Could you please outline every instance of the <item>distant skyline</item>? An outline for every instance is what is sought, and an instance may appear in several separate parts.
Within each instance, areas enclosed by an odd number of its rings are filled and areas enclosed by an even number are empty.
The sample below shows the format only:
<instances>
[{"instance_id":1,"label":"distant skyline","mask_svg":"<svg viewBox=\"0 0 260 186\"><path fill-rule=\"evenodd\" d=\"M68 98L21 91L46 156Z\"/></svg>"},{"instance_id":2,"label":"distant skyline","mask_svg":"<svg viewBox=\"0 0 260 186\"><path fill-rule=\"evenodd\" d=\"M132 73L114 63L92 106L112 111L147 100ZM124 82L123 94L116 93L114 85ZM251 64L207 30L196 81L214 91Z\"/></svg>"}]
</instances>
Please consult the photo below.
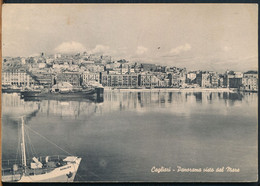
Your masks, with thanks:
<instances>
[{"instance_id":1,"label":"distant skyline","mask_svg":"<svg viewBox=\"0 0 260 186\"><path fill-rule=\"evenodd\" d=\"M10 56L14 57L21 56L28 57L43 52L48 54L63 53L87 52L92 54L109 55L116 59L125 59L131 61L136 61L181 67L185 67L189 70L210 70L222 72L228 69L237 71L258 70L258 9L257 4L107 4L103 5L91 4L66 4L60 5L56 4L47 4L43 5L29 4L23 5L19 4L3 4L3 56Z\"/></svg>"}]
</instances>

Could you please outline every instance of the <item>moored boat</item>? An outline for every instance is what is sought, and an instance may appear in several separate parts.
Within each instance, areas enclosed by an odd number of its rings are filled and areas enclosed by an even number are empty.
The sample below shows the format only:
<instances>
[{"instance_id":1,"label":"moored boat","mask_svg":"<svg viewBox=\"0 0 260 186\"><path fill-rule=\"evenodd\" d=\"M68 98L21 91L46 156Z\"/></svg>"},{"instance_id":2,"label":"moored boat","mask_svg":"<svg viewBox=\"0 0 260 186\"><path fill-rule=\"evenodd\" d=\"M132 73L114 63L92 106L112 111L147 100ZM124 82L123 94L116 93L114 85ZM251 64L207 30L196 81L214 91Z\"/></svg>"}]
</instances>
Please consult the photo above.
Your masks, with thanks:
<instances>
[{"instance_id":1,"label":"moored boat","mask_svg":"<svg viewBox=\"0 0 260 186\"><path fill-rule=\"evenodd\" d=\"M21 92L21 96L22 98L27 97L41 97L52 98L65 97L69 98L70 97L83 97L97 93L95 89L89 89L87 90L80 90L64 92L54 92L46 90L26 90Z\"/></svg>"},{"instance_id":2,"label":"moored boat","mask_svg":"<svg viewBox=\"0 0 260 186\"><path fill-rule=\"evenodd\" d=\"M66 156L52 156L40 157L38 158L34 157L28 162L26 154L25 143L24 120L22 116L21 129L21 136L22 141L21 146L21 152L22 156L20 165L16 162L19 162L17 160L13 161L6 160L8 161L3 161L2 166L2 181L5 182L70 182L74 181L75 177L81 161L81 158L72 155ZM8 162L7 165L12 165L12 167L10 168L5 167L6 162Z\"/></svg>"},{"instance_id":3,"label":"moored boat","mask_svg":"<svg viewBox=\"0 0 260 186\"><path fill-rule=\"evenodd\" d=\"M2 89L2 93L19 93L23 90L22 89L21 87L11 86L2 86L1 91Z\"/></svg>"},{"instance_id":4,"label":"moored boat","mask_svg":"<svg viewBox=\"0 0 260 186\"><path fill-rule=\"evenodd\" d=\"M50 89L37 89L27 90L21 91L21 97L24 98L40 98L53 99L72 98L86 98L91 97L95 94L103 94L103 87L96 87L92 86L86 87L74 87L70 84L66 82L63 82L56 84Z\"/></svg>"}]
</instances>

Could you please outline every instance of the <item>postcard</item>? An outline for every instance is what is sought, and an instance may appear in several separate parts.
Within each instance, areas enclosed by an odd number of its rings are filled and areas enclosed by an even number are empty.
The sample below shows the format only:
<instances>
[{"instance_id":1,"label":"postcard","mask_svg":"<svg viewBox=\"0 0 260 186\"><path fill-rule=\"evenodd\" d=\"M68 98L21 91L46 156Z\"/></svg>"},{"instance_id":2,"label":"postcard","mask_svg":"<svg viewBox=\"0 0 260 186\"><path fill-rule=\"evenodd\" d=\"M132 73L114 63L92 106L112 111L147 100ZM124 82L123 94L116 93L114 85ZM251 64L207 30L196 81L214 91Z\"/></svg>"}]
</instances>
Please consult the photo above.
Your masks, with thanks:
<instances>
[{"instance_id":1,"label":"postcard","mask_svg":"<svg viewBox=\"0 0 260 186\"><path fill-rule=\"evenodd\" d=\"M256 182L258 178L258 126L258 4L28 4L4 4L2 20L2 113L2 182L169 182Z\"/></svg>"}]
</instances>

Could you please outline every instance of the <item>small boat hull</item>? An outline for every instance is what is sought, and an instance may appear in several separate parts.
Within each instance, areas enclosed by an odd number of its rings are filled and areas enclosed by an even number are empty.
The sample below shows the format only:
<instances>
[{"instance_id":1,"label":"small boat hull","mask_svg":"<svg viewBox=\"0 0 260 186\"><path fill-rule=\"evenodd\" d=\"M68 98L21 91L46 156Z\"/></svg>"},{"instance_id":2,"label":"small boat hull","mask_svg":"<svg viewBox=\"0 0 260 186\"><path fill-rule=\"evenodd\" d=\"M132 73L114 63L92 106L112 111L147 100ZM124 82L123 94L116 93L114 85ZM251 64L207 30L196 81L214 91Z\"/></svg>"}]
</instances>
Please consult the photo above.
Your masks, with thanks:
<instances>
[{"instance_id":1,"label":"small boat hull","mask_svg":"<svg viewBox=\"0 0 260 186\"><path fill-rule=\"evenodd\" d=\"M10 175L2 176L2 181L5 182L73 182L77 173L81 160L82 159L77 157L73 157L71 158L75 158L75 160L63 166L53 169L52 171L41 174L29 175L24 174L22 175L18 174L14 175Z\"/></svg>"},{"instance_id":2,"label":"small boat hull","mask_svg":"<svg viewBox=\"0 0 260 186\"><path fill-rule=\"evenodd\" d=\"M68 92L62 92L64 93L57 92L59 93L53 92L49 92L33 91L22 91L21 93L21 97L45 97L49 98L62 97L82 97L94 94L96 93L95 89L91 89L86 91Z\"/></svg>"},{"instance_id":3,"label":"small boat hull","mask_svg":"<svg viewBox=\"0 0 260 186\"><path fill-rule=\"evenodd\" d=\"M103 98L104 88L93 88L91 89L73 92L62 92L64 93L56 92L51 92L31 91L22 91L20 95L22 96L20 97L26 101L31 101L50 100L56 100L63 101L65 100L76 101L84 99L86 99L101 102L103 102Z\"/></svg>"},{"instance_id":4,"label":"small boat hull","mask_svg":"<svg viewBox=\"0 0 260 186\"><path fill-rule=\"evenodd\" d=\"M21 91L21 89L12 89L6 88L2 88L2 93L20 93Z\"/></svg>"},{"instance_id":5,"label":"small boat hull","mask_svg":"<svg viewBox=\"0 0 260 186\"><path fill-rule=\"evenodd\" d=\"M70 164L57 168L56 168L52 171L48 173L44 174L29 176L22 176L20 180L17 182L73 182L77 172L79 166L81 161L81 158L77 158L74 163L68 163Z\"/></svg>"}]
</instances>

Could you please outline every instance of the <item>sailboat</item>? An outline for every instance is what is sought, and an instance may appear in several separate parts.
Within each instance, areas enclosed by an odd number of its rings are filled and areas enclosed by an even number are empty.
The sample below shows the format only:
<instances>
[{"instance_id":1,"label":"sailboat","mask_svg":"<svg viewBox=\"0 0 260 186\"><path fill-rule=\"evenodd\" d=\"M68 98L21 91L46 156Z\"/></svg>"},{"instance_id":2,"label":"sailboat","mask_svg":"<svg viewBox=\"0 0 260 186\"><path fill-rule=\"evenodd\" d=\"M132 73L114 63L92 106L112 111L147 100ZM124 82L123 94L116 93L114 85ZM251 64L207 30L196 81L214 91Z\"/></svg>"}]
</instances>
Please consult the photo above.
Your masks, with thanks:
<instances>
[{"instance_id":1,"label":"sailboat","mask_svg":"<svg viewBox=\"0 0 260 186\"><path fill-rule=\"evenodd\" d=\"M73 182L78 170L82 158L75 156L71 155L67 156L58 156L60 155L55 156L35 157L27 160L25 144L24 117L22 117L21 120L21 160L22 163L19 165L14 163L11 168L7 169L2 169L2 182ZM8 164L11 164L11 161L8 161Z\"/></svg>"}]
</instances>

